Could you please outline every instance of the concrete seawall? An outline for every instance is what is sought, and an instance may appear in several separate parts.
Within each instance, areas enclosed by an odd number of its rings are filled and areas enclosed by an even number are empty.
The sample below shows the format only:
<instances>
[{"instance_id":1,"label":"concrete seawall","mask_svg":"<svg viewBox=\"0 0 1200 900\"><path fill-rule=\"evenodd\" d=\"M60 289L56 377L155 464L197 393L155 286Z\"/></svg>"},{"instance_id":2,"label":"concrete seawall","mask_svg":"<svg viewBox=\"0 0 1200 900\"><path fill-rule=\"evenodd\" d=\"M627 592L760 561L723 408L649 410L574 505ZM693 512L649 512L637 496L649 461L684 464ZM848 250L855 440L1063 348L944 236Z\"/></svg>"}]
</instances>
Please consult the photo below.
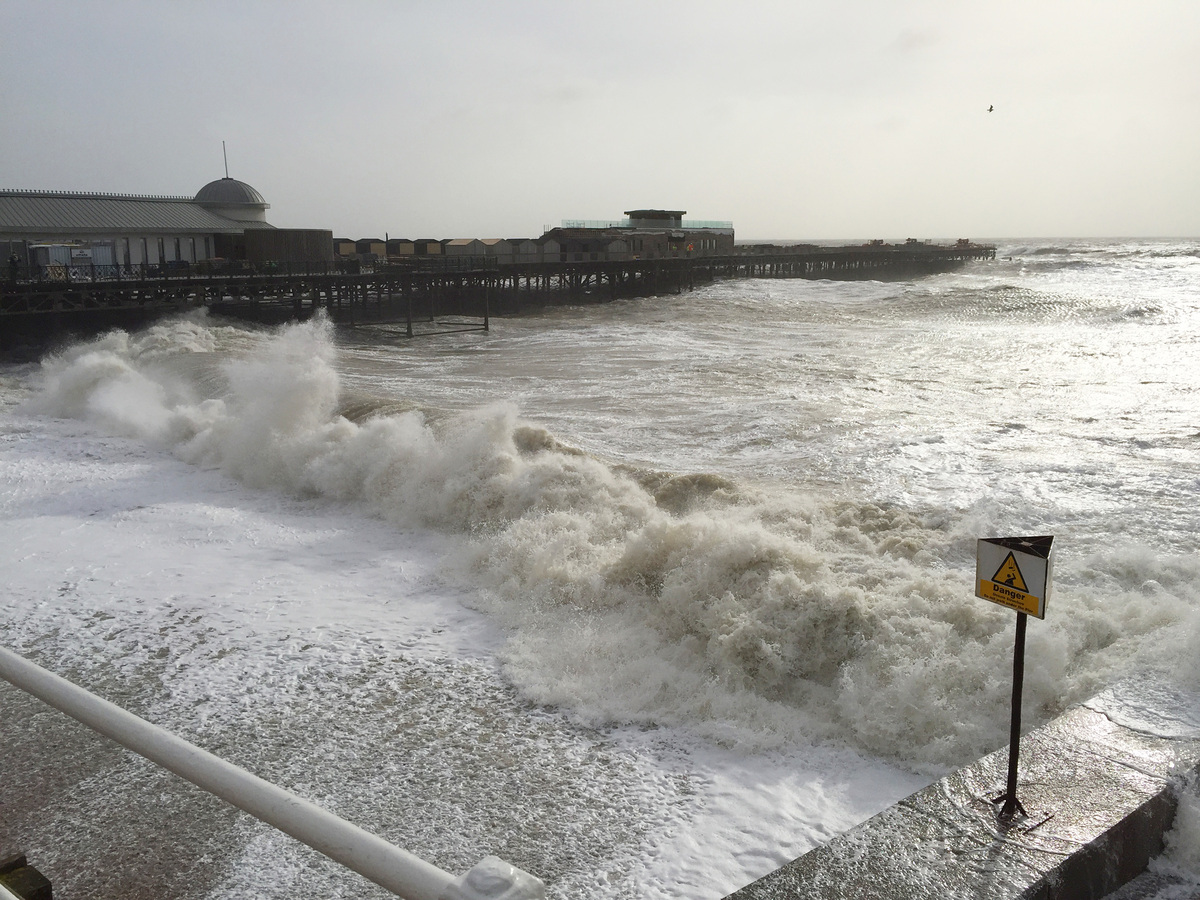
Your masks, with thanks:
<instances>
[{"instance_id":1,"label":"concrete seawall","mask_svg":"<svg viewBox=\"0 0 1200 900\"><path fill-rule=\"evenodd\" d=\"M1163 848L1163 836L1174 818L1179 783L1200 767L1200 739L1158 737L1123 727L1085 704L1021 738L1019 796L1029 815L1002 827L990 799L1004 792L1009 749L997 751L923 789L841 836L730 895L726 900L835 900L899 900L977 898L992 900L1098 900L1137 876Z\"/></svg>"}]
</instances>

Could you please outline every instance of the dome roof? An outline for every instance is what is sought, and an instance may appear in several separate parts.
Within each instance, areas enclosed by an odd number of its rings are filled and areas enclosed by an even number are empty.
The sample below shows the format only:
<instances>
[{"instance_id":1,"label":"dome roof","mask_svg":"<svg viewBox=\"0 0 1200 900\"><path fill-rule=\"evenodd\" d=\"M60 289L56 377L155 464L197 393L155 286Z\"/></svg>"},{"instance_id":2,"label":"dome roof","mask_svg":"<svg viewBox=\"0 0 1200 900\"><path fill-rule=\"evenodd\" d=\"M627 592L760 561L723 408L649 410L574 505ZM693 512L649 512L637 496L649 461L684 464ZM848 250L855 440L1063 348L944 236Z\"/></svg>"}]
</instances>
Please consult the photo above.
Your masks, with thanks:
<instances>
[{"instance_id":1,"label":"dome roof","mask_svg":"<svg viewBox=\"0 0 1200 900\"><path fill-rule=\"evenodd\" d=\"M201 203L226 204L250 204L267 207L268 205L262 195L253 187L243 182L226 177L206 184L195 196L194 202Z\"/></svg>"}]
</instances>

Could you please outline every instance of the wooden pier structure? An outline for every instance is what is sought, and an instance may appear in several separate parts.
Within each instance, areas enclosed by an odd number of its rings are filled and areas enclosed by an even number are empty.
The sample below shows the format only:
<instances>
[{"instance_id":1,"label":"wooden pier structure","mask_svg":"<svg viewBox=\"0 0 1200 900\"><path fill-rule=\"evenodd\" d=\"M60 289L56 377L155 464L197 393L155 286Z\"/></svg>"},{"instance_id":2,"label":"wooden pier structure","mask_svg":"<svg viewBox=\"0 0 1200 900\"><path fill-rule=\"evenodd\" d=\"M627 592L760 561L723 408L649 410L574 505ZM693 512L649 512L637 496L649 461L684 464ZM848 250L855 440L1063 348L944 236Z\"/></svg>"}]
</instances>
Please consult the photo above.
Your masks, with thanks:
<instances>
[{"instance_id":1,"label":"wooden pier structure","mask_svg":"<svg viewBox=\"0 0 1200 900\"><path fill-rule=\"evenodd\" d=\"M93 333L115 327L136 328L165 315L203 308L216 315L269 324L308 318L322 310L341 326L403 324L408 336L467 329L488 330L492 316L512 315L540 306L577 304L688 291L720 279L745 278L869 279L894 280L951 271L972 260L995 259L995 246L960 243L952 246L916 245L810 248L789 252L741 253L724 256L497 264L497 260L481 257L422 261L348 271L336 265L298 263L261 266L260 271L116 266L51 266L33 270L10 270L0 285L0 350L48 343L56 336Z\"/></svg>"}]
</instances>

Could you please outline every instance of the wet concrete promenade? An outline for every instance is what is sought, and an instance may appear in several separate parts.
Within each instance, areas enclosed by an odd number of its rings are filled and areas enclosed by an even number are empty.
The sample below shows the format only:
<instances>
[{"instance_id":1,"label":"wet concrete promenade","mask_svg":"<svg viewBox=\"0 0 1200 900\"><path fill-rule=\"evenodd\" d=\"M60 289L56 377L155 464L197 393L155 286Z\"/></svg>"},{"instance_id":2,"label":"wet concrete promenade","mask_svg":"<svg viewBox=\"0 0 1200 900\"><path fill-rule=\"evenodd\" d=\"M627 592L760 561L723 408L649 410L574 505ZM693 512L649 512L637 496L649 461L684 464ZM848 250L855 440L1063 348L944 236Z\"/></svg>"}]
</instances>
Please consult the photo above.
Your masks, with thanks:
<instances>
[{"instance_id":1,"label":"wet concrete promenade","mask_svg":"<svg viewBox=\"0 0 1200 900\"><path fill-rule=\"evenodd\" d=\"M729 896L727 900L894 900L979 898L985 900L1099 900L1139 875L1163 847L1163 835L1172 825L1180 782L1200 765L1200 739L1155 737L1117 724L1099 712L1081 705L1021 739L1018 795L1029 815L1017 814L1007 828L1000 822L991 799L1004 792L1009 749L1004 748L914 794L833 841L810 852Z\"/></svg>"}]
</instances>

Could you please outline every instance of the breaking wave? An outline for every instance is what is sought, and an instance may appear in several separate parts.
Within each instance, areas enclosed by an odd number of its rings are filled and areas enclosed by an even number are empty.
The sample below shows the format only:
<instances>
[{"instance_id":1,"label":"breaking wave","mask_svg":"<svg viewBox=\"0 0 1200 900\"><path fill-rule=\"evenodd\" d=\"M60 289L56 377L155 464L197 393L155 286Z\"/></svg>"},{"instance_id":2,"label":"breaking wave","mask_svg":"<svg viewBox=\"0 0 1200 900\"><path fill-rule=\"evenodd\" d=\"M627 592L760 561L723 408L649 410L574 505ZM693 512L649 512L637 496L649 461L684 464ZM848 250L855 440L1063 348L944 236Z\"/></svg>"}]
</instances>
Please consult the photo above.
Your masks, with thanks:
<instances>
[{"instance_id":1,"label":"breaking wave","mask_svg":"<svg viewBox=\"0 0 1200 900\"><path fill-rule=\"evenodd\" d=\"M349 502L385 520L458 534L461 550L446 562L447 571L473 586L478 605L508 629L503 659L510 677L531 701L562 707L588 723L684 727L723 743L762 747L833 738L931 770L961 762L1006 742L1012 614L970 597L978 516L973 510L905 510L862 497L788 491L702 473L665 473L609 464L568 445L504 402L460 413L436 413L401 401L342 396L331 325L320 320L261 335L193 319L161 324L136 335L115 332L46 359L30 412L79 419L162 448L195 465L213 468L256 488ZM1096 690L1109 676L1147 654L1186 660L1195 628L1194 589L1200 562L1119 547L1110 558L1087 560L1055 599L1062 613L1032 629L1025 687L1027 721L1043 720Z\"/></svg>"}]
</instances>

